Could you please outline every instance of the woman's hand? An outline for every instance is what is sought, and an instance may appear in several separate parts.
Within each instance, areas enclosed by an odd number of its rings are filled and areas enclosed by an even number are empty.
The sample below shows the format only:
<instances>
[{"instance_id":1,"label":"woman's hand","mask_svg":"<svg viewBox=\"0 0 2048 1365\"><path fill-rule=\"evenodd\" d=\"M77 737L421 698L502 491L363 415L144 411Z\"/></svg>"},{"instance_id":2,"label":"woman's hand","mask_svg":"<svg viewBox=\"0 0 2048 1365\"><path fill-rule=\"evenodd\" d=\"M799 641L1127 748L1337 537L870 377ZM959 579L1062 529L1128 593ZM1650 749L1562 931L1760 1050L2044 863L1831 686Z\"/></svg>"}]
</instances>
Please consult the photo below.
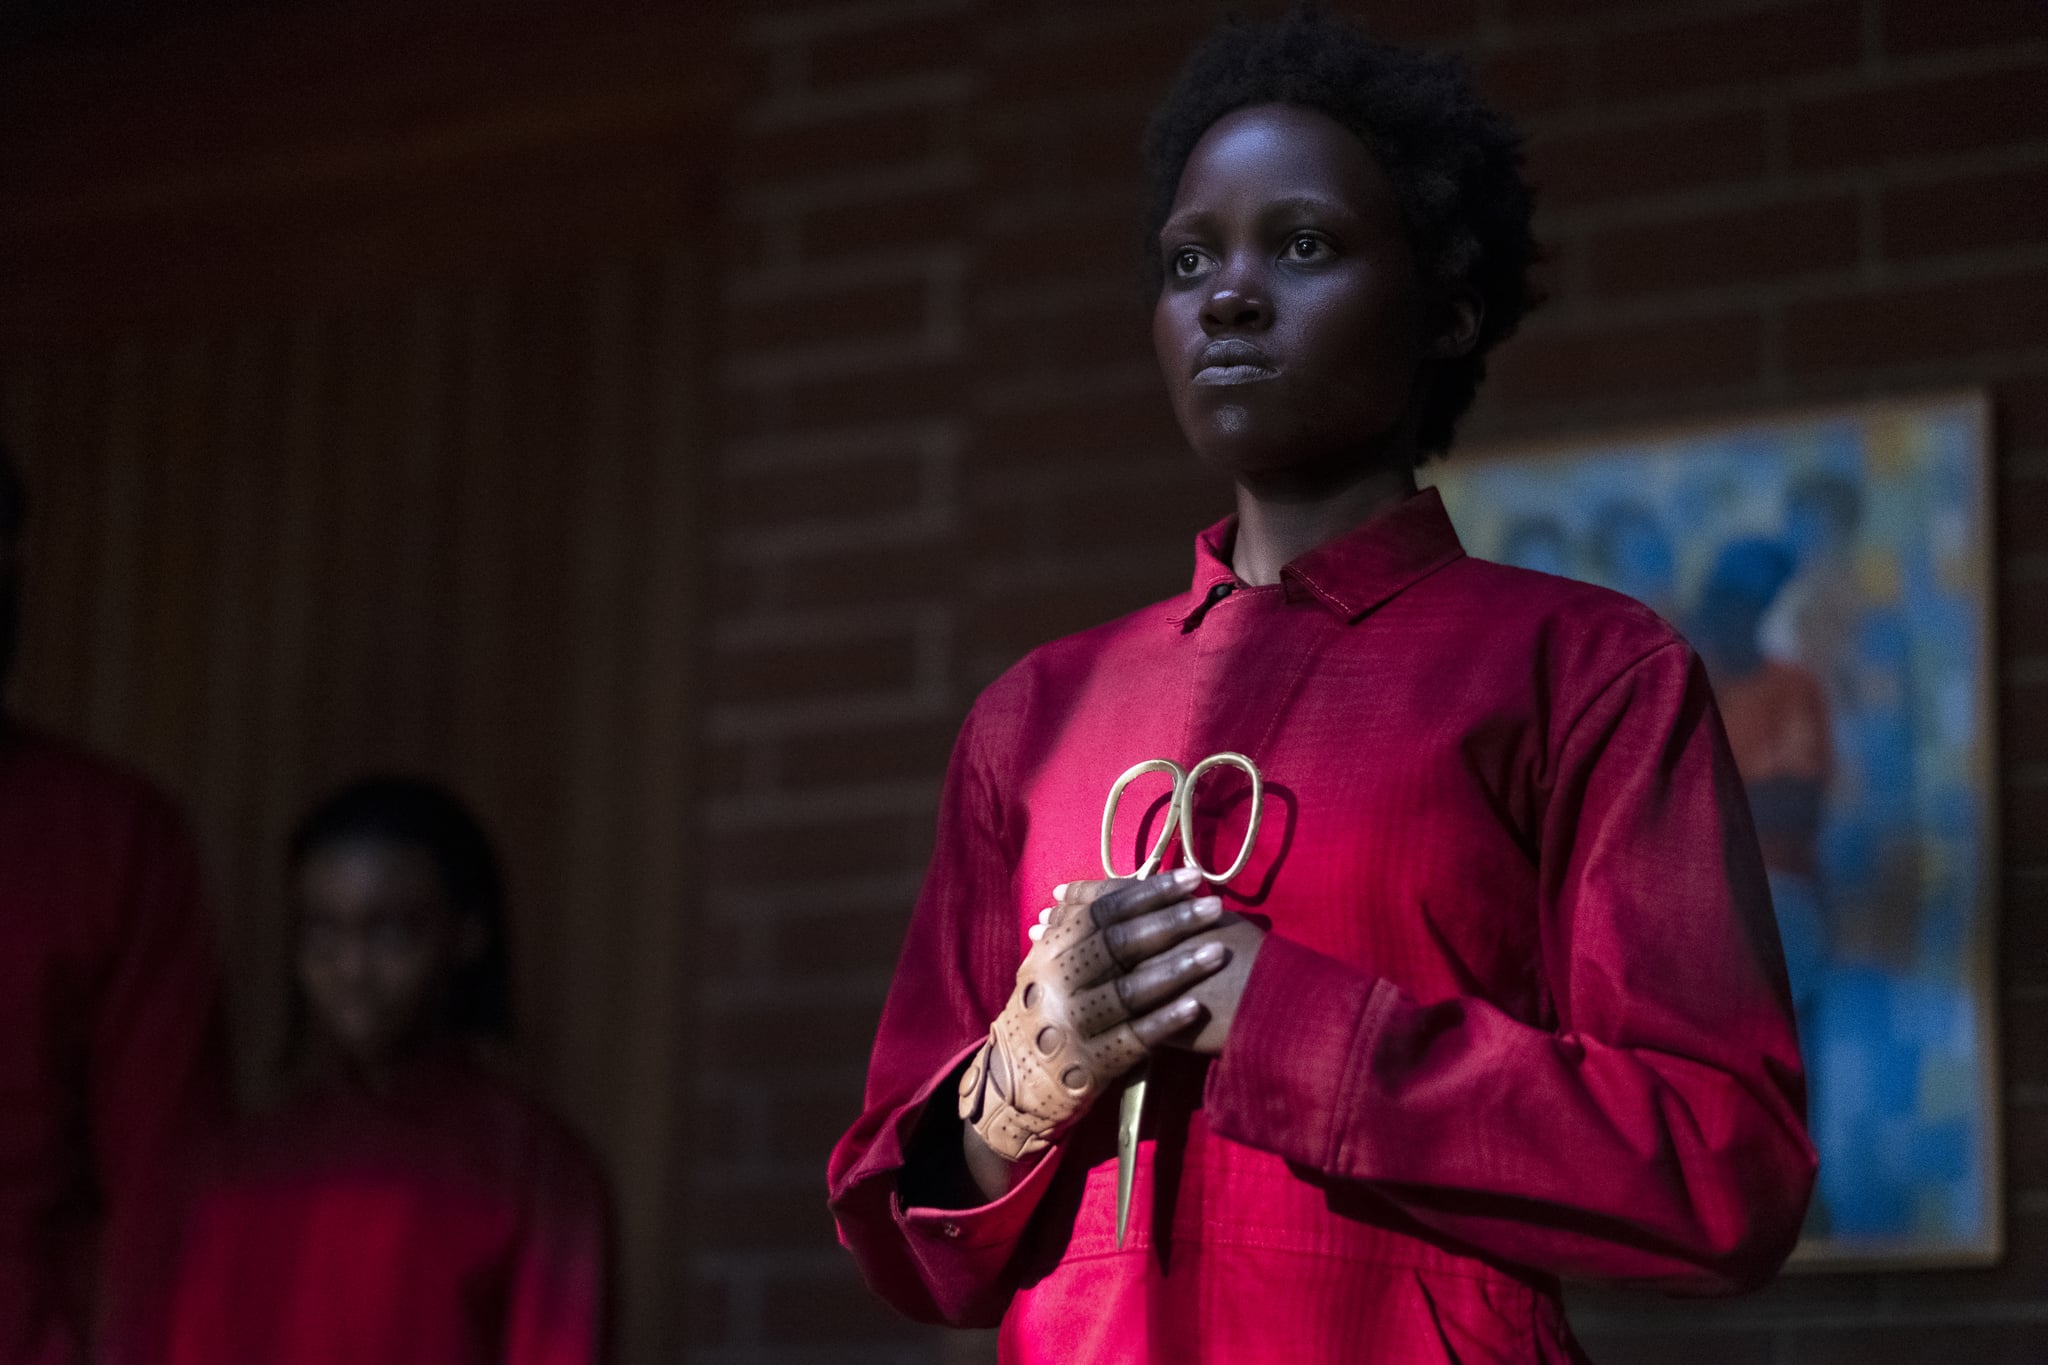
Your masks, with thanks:
<instances>
[{"instance_id":1,"label":"woman's hand","mask_svg":"<svg viewBox=\"0 0 2048 1365\"><path fill-rule=\"evenodd\" d=\"M1232 912L1223 912L1206 928L1176 945L1181 953L1219 944L1228 954L1224 965L1188 987L1187 997L1202 1007L1203 1015L1199 1031L1175 1033L1165 1044L1212 1056L1221 1054L1252 968L1267 932L1252 920ZM1109 890L1131 884L1126 880L1070 883L1056 889L1060 905L1041 913L1041 925L1066 908L1092 905ZM1033 929L1034 939L1041 930Z\"/></svg>"},{"instance_id":2,"label":"woman's hand","mask_svg":"<svg viewBox=\"0 0 2048 1365\"><path fill-rule=\"evenodd\" d=\"M1043 1150L1082 1116L1108 1084L1160 1045L1195 1029L1204 1020L1203 1006L1187 992L1226 967L1232 956L1227 943L1192 941L1220 923L1224 914L1217 898L1187 899L1200 885L1199 873L1185 870L1137 881L1090 883L1084 896L1066 887L1066 898L1044 915L1009 1002L992 1027L990 1040L961 1077L959 1111L970 1132L1002 1159L1012 1163Z\"/></svg>"}]
</instances>

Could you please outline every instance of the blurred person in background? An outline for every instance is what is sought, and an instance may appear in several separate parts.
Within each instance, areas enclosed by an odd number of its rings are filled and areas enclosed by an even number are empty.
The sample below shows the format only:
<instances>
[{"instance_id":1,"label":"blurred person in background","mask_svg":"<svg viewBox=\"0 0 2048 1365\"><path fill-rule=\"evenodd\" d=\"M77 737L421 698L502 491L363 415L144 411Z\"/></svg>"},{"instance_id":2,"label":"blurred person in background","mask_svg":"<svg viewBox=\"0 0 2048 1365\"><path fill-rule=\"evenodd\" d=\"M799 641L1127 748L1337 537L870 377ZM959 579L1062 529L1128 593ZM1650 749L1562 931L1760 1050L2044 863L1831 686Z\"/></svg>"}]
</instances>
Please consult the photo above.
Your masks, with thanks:
<instances>
[{"instance_id":1,"label":"blurred person in background","mask_svg":"<svg viewBox=\"0 0 2048 1365\"><path fill-rule=\"evenodd\" d=\"M1859 540L1866 512L1859 482L1839 472L1823 470L1801 477L1787 490L1780 542L1791 555L1793 570L1765 616L1757 637L1764 655L1817 680L1826 702L1834 770L1818 825L1817 873L1835 949L1845 956L1907 968L1919 953L1922 915L1933 889L1924 881L1922 784L1930 778L1916 760L1915 711L1933 708L1935 698L1915 696L1905 592L1919 576L1880 551L1859 564Z\"/></svg>"},{"instance_id":2,"label":"blurred person in background","mask_svg":"<svg viewBox=\"0 0 2048 1365\"><path fill-rule=\"evenodd\" d=\"M1783 542L1793 558L1793 572L1767 614L1760 633L1762 648L1770 655L1800 664L1822 681L1835 705L1844 710L1858 709L1855 640L1869 604L1855 570L1856 544L1863 516L1863 496L1854 479L1825 471L1802 477L1787 490Z\"/></svg>"},{"instance_id":3,"label":"blurred person in background","mask_svg":"<svg viewBox=\"0 0 2048 1365\"><path fill-rule=\"evenodd\" d=\"M601 1359L610 1230L606 1188L596 1161L553 1113L508 1076L504 1051L512 1026L505 898L498 861L484 831L458 799L438 786L407 776L367 777L337 792L307 814L290 844L289 881L295 939L288 1063L297 1085L285 1106L226 1138L205 1165L180 1242L166 1359L177 1365L580 1365Z\"/></svg>"},{"instance_id":4,"label":"blurred person in background","mask_svg":"<svg viewBox=\"0 0 2048 1365\"><path fill-rule=\"evenodd\" d=\"M1197 454L1233 479L1237 514L1198 535L1186 593L1031 653L979 696L955 745L933 857L878 1030L863 1112L833 1154L828 1183L840 1233L873 1289L913 1317L1000 1327L1000 1358L1024 1364L1583 1361L1560 1302L1560 1276L1727 1293L1767 1281L1793 1246L1813 1183L1801 1061L1762 859L1704 668L1663 619L1618 593L1470 558L1416 465L1445 450L1496 346L1529 308L1529 206L1514 130L1479 103L1454 60L1376 44L1350 23L1301 9L1279 23L1227 25L1186 66L1147 137L1159 285L1152 337L1180 427ZM1223 750L1248 756L1264 774L1265 819L1254 828L1248 775L1224 767L1192 799L1189 859L1220 870L1249 842L1244 873L1093 881L1106 792L1133 762L1164 756L1186 767ZM1150 1070L1128 1241L1117 1230L1119 1092L1139 1060ZM1160 831L1158 801L1111 831L1127 867Z\"/></svg>"},{"instance_id":5,"label":"blurred person in background","mask_svg":"<svg viewBox=\"0 0 2048 1365\"><path fill-rule=\"evenodd\" d=\"M1573 576L1572 554L1569 536L1562 525L1554 516L1536 514L1519 517L1510 522L1501 533L1498 557L1502 562L1518 567L1559 576Z\"/></svg>"},{"instance_id":6,"label":"blurred person in background","mask_svg":"<svg viewBox=\"0 0 2048 1365\"><path fill-rule=\"evenodd\" d=\"M1676 556L1670 537L1660 519L1644 504L1628 497L1608 500L1595 510L1587 535L1587 555L1590 580L1632 597L1668 619L1676 619Z\"/></svg>"},{"instance_id":7,"label":"blurred person in background","mask_svg":"<svg viewBox=\"0 0 2048 1365\"><path fill-rule=\"evenodd\" d=\"M185 826L171 802L152 785L0 711L0 1365L78 1365L89 1358L126 1365L152 1331L181 1156L196 1130L227 1112L229 1083L213 944L202 906L197 863ZM0 448L0 686L4 686L16 644L26 497L12 457Z\"/></svg>"},{"instance_id":8,"label":"blurred person in background","mask_svg":"<svg viewBox=\"0 0 2048 1365\"><path fill-rule=\"evenodd\" d=\"M1764 623L1795 565L1790 551L1778 541L1743 537L1724 546L1717 556L1690 617L1689 629L1715 687L1736 765L1743 779L1765 861L1799 1017L1807 1021L1829 952L1818 856L1823 803L1832 774L1830 708L1821 681L1805 666L1767 656L1763 650Z\"/></svg>"}]
</instances>

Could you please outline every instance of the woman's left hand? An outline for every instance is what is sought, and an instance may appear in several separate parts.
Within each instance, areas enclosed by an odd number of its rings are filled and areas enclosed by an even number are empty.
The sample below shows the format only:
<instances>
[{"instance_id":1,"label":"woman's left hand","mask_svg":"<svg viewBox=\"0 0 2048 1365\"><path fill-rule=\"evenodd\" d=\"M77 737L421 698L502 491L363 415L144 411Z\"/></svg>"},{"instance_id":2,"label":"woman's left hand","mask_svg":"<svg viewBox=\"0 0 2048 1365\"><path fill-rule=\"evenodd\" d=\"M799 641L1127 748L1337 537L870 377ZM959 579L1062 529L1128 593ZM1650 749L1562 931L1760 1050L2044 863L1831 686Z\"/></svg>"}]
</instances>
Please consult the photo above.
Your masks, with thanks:
<instances>
[{"instance_id":1,"label":"woman's left hand","mask_svg":"<svg viewBox=\"0 0 2048 1365\"><path fill-rule=\"evenodd\" d=\"M1244 916L1226 911L1220 924L1176 945L1175 952L1214 941L1230 949L1230 959L1222 969L1186 992L1204 1006L1206 1013L1201 1029L1186 1037L1175 1039L1166 1044L1210 1056L1219 1055L1225 1045L1254 962L1268 931ZM1061 905L1084 906L1123 881L1075 881L1058 888ZM1051 908L1041 914L1041 923L1051 915Z\"/></svg>"}]
</instances>

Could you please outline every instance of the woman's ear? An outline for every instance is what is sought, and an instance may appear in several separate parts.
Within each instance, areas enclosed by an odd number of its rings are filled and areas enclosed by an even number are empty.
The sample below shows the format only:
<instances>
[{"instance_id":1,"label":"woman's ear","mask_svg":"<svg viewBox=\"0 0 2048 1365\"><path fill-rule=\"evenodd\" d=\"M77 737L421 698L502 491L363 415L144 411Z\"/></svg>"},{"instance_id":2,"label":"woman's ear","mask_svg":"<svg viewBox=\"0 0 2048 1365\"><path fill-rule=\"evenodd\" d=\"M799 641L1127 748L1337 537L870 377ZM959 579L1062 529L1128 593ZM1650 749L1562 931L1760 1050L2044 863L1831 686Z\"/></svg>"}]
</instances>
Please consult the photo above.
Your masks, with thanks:
<instances>
[{"instance_id":1,"label":"woman's ear","mask_svg":"<svg viewBox=\"0 0 2048 1365\"><path fill-rule=\"evenodd\" d=\"M1477 294L1469 291L1459 291L1449 299L1439 327L1431 342L1431 353L1435 359L1446 360L1469 354L1476 346L1484 315L1484 306Z\"/></svg>"}]
</instances>

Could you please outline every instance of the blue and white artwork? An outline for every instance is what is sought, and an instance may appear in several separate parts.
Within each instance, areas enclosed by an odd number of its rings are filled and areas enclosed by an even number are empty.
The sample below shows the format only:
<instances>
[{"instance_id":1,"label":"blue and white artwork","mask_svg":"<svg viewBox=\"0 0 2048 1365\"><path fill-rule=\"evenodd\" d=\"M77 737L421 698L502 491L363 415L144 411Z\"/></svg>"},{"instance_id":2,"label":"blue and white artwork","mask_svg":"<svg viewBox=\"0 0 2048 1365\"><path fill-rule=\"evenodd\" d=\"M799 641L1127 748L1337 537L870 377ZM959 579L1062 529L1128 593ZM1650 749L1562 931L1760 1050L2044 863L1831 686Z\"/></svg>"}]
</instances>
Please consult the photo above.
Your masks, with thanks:
<instances>
[{"instance_id":1,"label":"blue and white artwork","mask_svg":"<svg viewBox=\"0 0 2048 1365\"><path fill-rule=\"evenodd\" d=\"M2000 1251L1999 1135L1991 958L1995 850L1989 566L1988 405L1981 395L1948 395L1510 450L1460 452L1430 470L1471 553L1602 584L1640 599L1677 625L1706 661L1762 840L1809 1070L1812 1128L1821 1157L1819 1188L1797 1259L1815 1263L1959 1264L1994 1259Z\"/></svg>"}]
</instances>

